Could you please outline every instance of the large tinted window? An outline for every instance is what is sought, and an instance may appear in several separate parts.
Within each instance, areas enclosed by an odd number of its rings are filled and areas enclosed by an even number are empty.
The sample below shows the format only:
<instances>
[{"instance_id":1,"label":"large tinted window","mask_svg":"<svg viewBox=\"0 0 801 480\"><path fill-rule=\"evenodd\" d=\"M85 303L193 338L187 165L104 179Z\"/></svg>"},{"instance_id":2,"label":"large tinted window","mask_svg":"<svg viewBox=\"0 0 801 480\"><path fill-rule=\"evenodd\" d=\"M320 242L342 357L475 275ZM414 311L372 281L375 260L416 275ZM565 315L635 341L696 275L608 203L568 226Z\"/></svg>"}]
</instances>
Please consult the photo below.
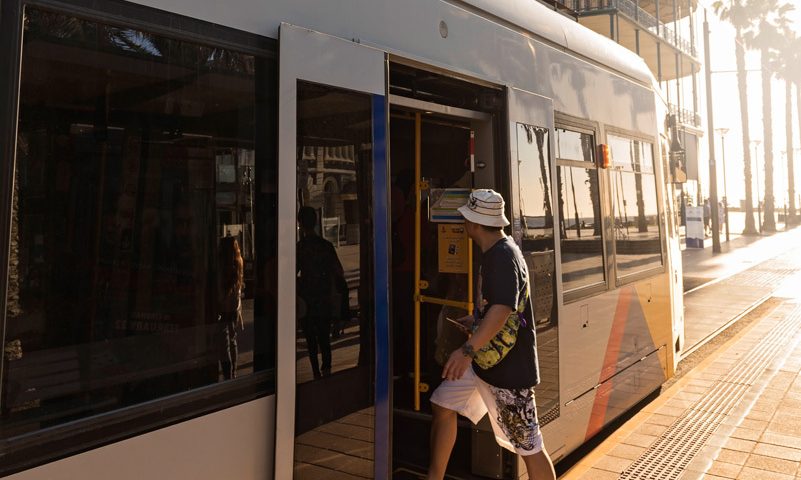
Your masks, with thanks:
<instances>
[{"instance_id":1,"label":"large tinted window","mask_svg":"<svg viewBox=\"0 0 801 480\"><path fill-rule=\"evenodd\" d=\"M599 177L594 161L595 141L592 133L557 128L557 181L559 196L559 220L563 289L565 293L586 287L603 283L605 279L603 250Z\"/></svg>"},{"instance_id":2,"label":"large tinted window","mask_svg":"<svg viewBox=\"0 0 801 480\"><path fill-rule=\"evenodd\" d=\"M274 364L276 196L273 124L274 60L28 8L25 19L6 326L7 353L2 372L2 434L4 438L273 368Z\"/></svg>"},{"instance_id":3,"label":"large tinted window","mask_svg":"<svg viewBox=\"0 0 801 480\"><path fill-rule=\"evenodd\" d=\"M657 199L656 182L654 172L653 147L650 143L612 135L607 135L612 157L613 171L611 175L617 274L620 277L662 265L662 256Z\"/></svg>"}]
</instances>

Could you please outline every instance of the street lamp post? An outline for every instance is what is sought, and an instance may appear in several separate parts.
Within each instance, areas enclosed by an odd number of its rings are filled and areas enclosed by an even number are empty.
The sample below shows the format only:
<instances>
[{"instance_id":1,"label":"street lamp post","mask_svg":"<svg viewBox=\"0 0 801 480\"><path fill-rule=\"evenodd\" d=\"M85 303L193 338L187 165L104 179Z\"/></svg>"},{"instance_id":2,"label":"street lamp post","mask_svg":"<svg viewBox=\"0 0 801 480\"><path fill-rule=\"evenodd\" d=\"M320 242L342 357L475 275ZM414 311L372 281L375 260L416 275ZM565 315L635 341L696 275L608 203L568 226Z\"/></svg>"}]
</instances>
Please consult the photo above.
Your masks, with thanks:
<instances>
[{"instance_id":1,"label":"street lamp post","mask_svg":"<svg viewBox=\"0 0 801 480\"><path fill-rule=\"evenodd\" d=\"M726 241L730 242L730 234L729 217L727 188L726 173L725 150L725 136L729 130L728 128L722 127L715 130L721 135L721 148L723 169L724 191L724 219L725 225Z\"/></svg>"},{"instance_id":2,"label":"street lamp post","mask_svg":"<svg viewBox=\"0 0 801 480\"><path fill-rule=\"evenodd\" d=\"M753 140L754 146L755 173L756 177L757 197L758 221L759 233L762 234L762 227L761 204L761 198L759 183L759 164L757 155L757 151L758 147L761 143L761 140Z\"/></svg>"}]
</instances>

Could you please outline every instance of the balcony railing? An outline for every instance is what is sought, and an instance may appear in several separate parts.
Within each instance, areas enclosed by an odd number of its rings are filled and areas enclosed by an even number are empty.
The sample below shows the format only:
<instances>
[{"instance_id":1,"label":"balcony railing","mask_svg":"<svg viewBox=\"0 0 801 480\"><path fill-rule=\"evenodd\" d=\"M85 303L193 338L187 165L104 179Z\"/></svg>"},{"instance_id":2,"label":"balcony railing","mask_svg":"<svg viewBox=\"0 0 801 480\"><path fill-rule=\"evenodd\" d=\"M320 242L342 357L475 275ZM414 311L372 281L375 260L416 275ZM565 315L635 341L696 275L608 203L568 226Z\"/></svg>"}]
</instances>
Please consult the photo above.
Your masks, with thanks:
<instances>
[{"instance_id":1,"label":"balcony railing","mask_svg":"<svg viewBox=\"0 0 801 480\"><path fill-rule=\"evenodd\" d=\"M679 123L681 124L688 125L698 128L701 128L701 118L699 114L691 110L680 108L673 104L669 104L669 109L670 113L676 115Z\"/></svg>"},{"instance_id":2,"label":"balcony railing","mask_svg":"<svg viewBox=\"0 0 801 480\"><path fill-rule=\"evenodd\" d=\"M670 44L687 54L695 57L697 53L694 44L679 35L672 29L652 15L640 7L633 0L555 0L565 6L581 14L603 11L615 10L625 15L652 33L662 38Z\"/></svg>"}]
</instances>

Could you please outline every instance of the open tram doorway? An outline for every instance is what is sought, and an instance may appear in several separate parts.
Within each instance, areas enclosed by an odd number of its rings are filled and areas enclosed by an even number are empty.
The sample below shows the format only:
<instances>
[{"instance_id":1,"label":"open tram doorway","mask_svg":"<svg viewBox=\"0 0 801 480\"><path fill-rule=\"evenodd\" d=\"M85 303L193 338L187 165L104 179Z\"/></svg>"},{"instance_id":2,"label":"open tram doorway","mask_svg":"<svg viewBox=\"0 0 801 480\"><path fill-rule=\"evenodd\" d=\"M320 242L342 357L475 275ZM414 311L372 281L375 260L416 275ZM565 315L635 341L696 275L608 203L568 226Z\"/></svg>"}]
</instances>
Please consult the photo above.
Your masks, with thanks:
<instances>
[{"instance_id":1,"label":"open tram doorway","mask_svg":"<svg viewBox=\"0 0 801 480\"><path fill-rule=\"evenodd\" d=\"M393 430L393 479L418 479L425 473L429 459L430 397L440 382L441 364L450 352L447 346L437 348L438 333L447 320L462 317L472 310L474 283L481 255L468 239L460 215L454 210L466 201L472 188L492 188L503 192L508 178L502 168L501 126L503 91L402 65L390 64L390 164L391 278ZM472 423L460 419L460 433L450 462L449 473L457 478L485 478L471 464L471 459L495 459L497 464L504 455L495 447L491 432L486 448L474 438Z\"/></svg>"}]
</instances>

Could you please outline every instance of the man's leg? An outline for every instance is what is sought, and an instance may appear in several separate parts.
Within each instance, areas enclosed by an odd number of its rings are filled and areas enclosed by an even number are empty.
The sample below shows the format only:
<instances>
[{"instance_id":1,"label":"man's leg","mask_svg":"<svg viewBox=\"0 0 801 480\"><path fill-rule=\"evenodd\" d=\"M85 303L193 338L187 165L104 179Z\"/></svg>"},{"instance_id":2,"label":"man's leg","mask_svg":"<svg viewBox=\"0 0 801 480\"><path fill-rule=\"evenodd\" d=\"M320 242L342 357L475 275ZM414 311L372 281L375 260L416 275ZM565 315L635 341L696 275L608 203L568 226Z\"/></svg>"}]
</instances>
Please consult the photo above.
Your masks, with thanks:
<instances>
[{"instance_id":1,"label":"man's leg","mask_svg":"<svg viewBox=\"0 0 801 480\"><path fill-rule=\"evenodd\" d=\"M553 465L551 460L545 449L531 455L527 455L522 457L526 466L529 478L532 480L555 480L556 477Z\"/></svg>"},{"instance_id":2,"label":"man's leg","mask_svg":"<svg viewBox=\"0 0 801 480\"><path fill-rule=\"evenodd\" d=\"M457 413L453 411L432 403L432 411L433 415L430 439L430 463L427 480L443 480L451 452L456 440L457 430Z\"/></svg>"},{"instance_id":3,"label":"man's leg","mask_svg":"<svg viewBox=\"0 0 801 480\"><path fill-rule=\"evenodd\" d=\"M322 377L321 376L319 365L317 336L315 323L313 319L306 318L303 330L307 346L307 349L314 379Z\"/></svg>"},{"instance_id":4,"label":"man's leg","mask_svg":"<svg viewBox=\"0 0 801 480\"><path fill-rule=\"evenodd\" d=\"M322 363L321 368L323 377L331 374L331 370L332 356L330 339L331 323L331 318L323 317L318 320L321 322L317 327L317 339L322 358Z\"/></svg>"}]
</instances>

